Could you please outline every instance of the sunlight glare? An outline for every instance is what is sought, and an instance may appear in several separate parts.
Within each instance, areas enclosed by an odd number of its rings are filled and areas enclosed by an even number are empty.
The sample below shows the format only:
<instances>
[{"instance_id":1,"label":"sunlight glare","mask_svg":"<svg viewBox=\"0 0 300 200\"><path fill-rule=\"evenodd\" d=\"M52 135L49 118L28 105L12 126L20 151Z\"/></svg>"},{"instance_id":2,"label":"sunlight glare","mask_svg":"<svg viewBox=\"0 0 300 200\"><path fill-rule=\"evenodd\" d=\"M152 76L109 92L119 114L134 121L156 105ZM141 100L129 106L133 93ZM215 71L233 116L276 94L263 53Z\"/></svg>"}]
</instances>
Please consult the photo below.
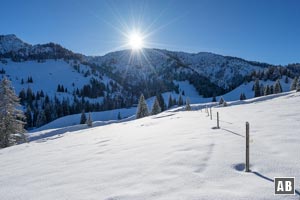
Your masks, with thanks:
<instances>
[{"instance_id":1,"label":"sunlight glare","mask_svg":"<svg viewBox=\"0 0 300 200\"><path fill-rule=\"evenodd\" d=\"M131 49L135 50L139 50L139 49L143 48L143 38L139 33L135 32L131 34L130 34L128 39L128 41L129 39L128 44L131 48Z\"/></svg>"}]
</instances>

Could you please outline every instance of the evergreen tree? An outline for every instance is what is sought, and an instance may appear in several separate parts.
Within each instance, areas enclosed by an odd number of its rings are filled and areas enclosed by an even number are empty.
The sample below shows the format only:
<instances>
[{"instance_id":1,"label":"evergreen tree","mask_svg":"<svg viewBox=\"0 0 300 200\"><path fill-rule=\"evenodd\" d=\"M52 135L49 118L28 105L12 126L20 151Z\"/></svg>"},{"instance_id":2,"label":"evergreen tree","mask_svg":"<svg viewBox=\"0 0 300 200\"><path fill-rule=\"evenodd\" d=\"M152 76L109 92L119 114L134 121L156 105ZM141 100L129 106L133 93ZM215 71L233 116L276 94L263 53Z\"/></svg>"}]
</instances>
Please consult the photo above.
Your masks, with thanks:
<instances>
[{"instance_id":1,"label":"evergreen tree","mask_svg":"<svg viewBox=\"0 0 300 200\"><path fill-rule=\"evenodd\" d=\"M186 99L186 105L185 109L186 111L190 111L191 110L190 101L188 97Z\"/></svg>"},{"instance_id":2,"label":"evergreen tree","mask_svg":"<svg viewBox=\"0 0 300 200\"><path fill-rule=\"evenodd\" d=\"M141 94L138 104L136 116L136 119L142 118L148 116L149 114L147 105L143 94Z\"/></svg>"},{"instance_id":3,"label":"evergreen tree","mask_svg":"<svg viewBox=\"0 0 300 200\"><path fill-rule=\"evenodd\" d=\"M27 122L25 127L28 128L34 127L33 126L32 112L30 106L27 106L26 113L25 111L26 120Z\"/></svg>"},{"instance_id":4,"label":"evergreen tree","mask_svg":"<svg viewBox=\"0 0 300 200\"><path fill-rule=\"evenodd\" d=\"M26 96L27 102L29 105L32 105L32 103L34 96L33 98L33 93L31 89L31 88L28 87Z\"/></svg>"},{"instance_id":5,"label":"evergreen tree","mask_svg":"<svg viewBox=\"0 0 300 200\"><path fill-rule=\"evenodd\" d=\"M245 94L243 93L241 93L240 96L240 100L245 100L246 98Z\"/></svg>"},{"instance_id":6,"label":"evergreen tree","mask_svg":"<svg viewBox=\"0 0 300 200\"><path fill-rule=\"evenodd\" d=\"M91 115L89 112L88 118L86 122L87 126L92 127L92 123L93 123L91 116Z\"/></svg>"},{"instance_id":7,"label":"evergreen tree","mask_svg":"<svg viewBox=\"0 0 300 200\"><path fill-rule=\"evenodd\" d=\"M266 96L271 94L269 85L267 85L264 89L264 95Z\"/></svg>"},{"instance_id":8,"label":"evergreen tree","mask_svg":"<svg viewBox=\"0 0 300 200\"><path fill-rule=\"evenodd\" d=\"M61 92L61 87L59 83L57 87L57 92Z\"/></svg>"},{"instance_id":9,"label":"evergreen tree","mask_svg":"<svg viewBox=\"0 0 300 200\"><path fill-rule=\"evenodd\" d=\"M86 115L84 110L82 110L80 121L80 124L85 124L87 120Z\"/></svg>"},{"instance_id":10,"label":"evergreen tree","mask_svg":"<svg viewBox=\"0 0 300 200\"><path fill-rule=\"evenodd\" d=\"M292 82L290 88L290 90L296 90L296 88L298 81L298 77L295 77Z\"/></svg>"},{"instance_id":11,"label":"evergreen tree","mask_svg":"<svg viewBox=\"0 0 300 200\"><path fill-rule=\"evenodd\" d=\"M26 94L24 89L22 89L19 94L20 103L21 105L25 105L26 98Z\"/></svg>"},{"instance_id":12,"label":"evergreen tree","mask_svg":"<svg viewBox=\"0 0 300 200\"><path fill-rule=\"evenodd\" d=\"M170 108L174 105L173 102L174 102L171 95L169 95L168 104L168 108Z\"/></svg>"},{"instance_id":13,"label":"evergreen tree","mask_svg":"<svg viewBox=\"0 0 300 200\"><path fill-rule=\"evenodd\" d=\"M212 99L212 102L216 102L217 100L216 101L216 96L214 95Z\"/></svg>"},{"instance_id":14,"label":"evergreen tree","mask_svg":"<svg viewBox=\"0 0 300 200\"><path fill-rule=\"evenodd\" d=\"M39 101L40 99L40 93L41 92L37 91L36 96L36 101Z\"/></svg>"},{"instance_id":15,"label":"evergreen tree","mask_svg":"<svg viewBox=\"0 0 300 200\"><path fill-rule=\"evenodd\" d=\"M282 92L282 88L279 80L278 79L275 83L274 88L274 94L277 94Z\"/></svg>"},{"instance_id":16,"label":"evergreen tree","mask_svg":"<svg viewBox=\"0 0 300 200\"><path fill-rule=\"evenodd\" d=\"M262 84L260 84L260 96L263 96L264 92L264 85Z\"/></svg>"},{"instance_id":17,"label":"evergreen tree","mask_svg":"<svg viewBox=\"0 0 300 200\"><path fill-rule=\"evenodd\" d=\"M121 114L119 111L118 114L117 119L120 120L122 119Z\"/></svg>"},{"instance_id":18,"label":"evergreen tree","mask_svg":"<svg viewBox=\"0 0 300 200\"><path fill-rule=\"evenodd\" d=\"M272 84L270 87L270 94L274 94L274 88Z\"/></svg>"},{"instance_id":19,"label":"evergreen tree","mask_svg":"<svg viewBox=\"0 0 300 200\"><path fill-rule=\"evenodd\" d=\"M52 121L52 112L54 111L52 111L50 103L46 103L48 104L45 104L44 113L45 115L46 123L50 123L48 122Z\"/></svg>"},{"instance_id":20,"label":"evergreen tree","mask_svg":"<svg viewBox=\"0 0 300 200\"><path fill-rule=\"evenodd\" d=\"M224 100L222 96L219 101L219 105L222 105L224 102Z\"/></svg>"},{"instance_id":21,"label":"evergreen tree","mask_svg":"<svg viewBox=\"0 0 300 200\"><path fill-rule=\"evenodd\" d=\"M164 111L166 107L164 100L164 99L161 93L157 95L156 96L156 97L159 103L161 110L162 111Z\"/></svg>"},{"instance_id":22,"label":"evergreen tree","mask_svg":"<svg viewBox=\"0 0 300 200\"><path fill-rule=\"evenodd\" d=\"M157 97L156 97L152 107L151 115L155 115L161 112L161 108L158 101Z\"/></svg>"},{"instance_id":23,"label":"evergreen tree","mask_svg":"<svg viewBox=\"0 0 300 200\"><path fill-rule=\"evenodd\" d=\"M173 101L173 105L172 103L173 107L175 105L177 105L177 101L174 97Z\"/></svg>"},{"instance_id":24,"label":"evergreen tree","mask_svg":"<svg viewBox=\"0 0 300 200\"><path fill-rule=\"evenodd\" d=\"M181 95L179 95L178 104L178 106L182 106L183 104L183 100Z\"/></svg>"},{"instance_id":25,"label":"evergreen tree","mask_svg":"<svg viewBox=\"0 0 300 200\"><path fill-rule=\"evenodd\" d=\"M40 93L40 97L45 97L43 90L41 90Z\"/></svg>"},{"instance_id":26,"label":"evergreen tree","mask_svg":"<svg viewBox=\"0 0 300 200\"><path fill-rule=\"evenodd\" d=\"M296 85L296 92L300 92L300 80L299 80Z\"/></svg>"},{"instance_id":27,"label":"evergreen tree","mask_svg":"<svg viewBox=\"0 0 300 200\"><path fill-rule=\"evenodd\" d=\"M289 81L288 76L285 76L285 82L286 84L290 82Z\"/></svg>"},{"instance_id":28,"label":"evergreen tree","mask_svg":"<svg viewBox=\"0 0 300 200\"><path fill-rule=\"evenodd\" d=\"M257 78L256 80L253 87L254 93L254 97L258 97L261 96L261 92L259 80Z\"/></svg>"},{"instance_id":29,"label":"evergreen tree","mask_svg":"<svg viewBox=\"0 0 300 200\"><path fill-rule=\"evenodd\" d=\"M39 112L38 113L36 123L36 127L40 127L44 125L44 123L45 125L47 121L46 118L44 111L43 110Z\"/></svg>"},{"instance_id":30,"label":"evergreen tree","mask_svg":"<svg viewBox=\"0 0 300 200\"><path fill-rule=\"evenodd\" d=\"M25 119L25 114L21 111L16 108L20 106L19 103L19 99L16 95L13 89L9 80L5 76L2 80L0 84L0 148L3 148L27 141L25 133L24 124L23 120Z\"/></svg>"}]
</instances>

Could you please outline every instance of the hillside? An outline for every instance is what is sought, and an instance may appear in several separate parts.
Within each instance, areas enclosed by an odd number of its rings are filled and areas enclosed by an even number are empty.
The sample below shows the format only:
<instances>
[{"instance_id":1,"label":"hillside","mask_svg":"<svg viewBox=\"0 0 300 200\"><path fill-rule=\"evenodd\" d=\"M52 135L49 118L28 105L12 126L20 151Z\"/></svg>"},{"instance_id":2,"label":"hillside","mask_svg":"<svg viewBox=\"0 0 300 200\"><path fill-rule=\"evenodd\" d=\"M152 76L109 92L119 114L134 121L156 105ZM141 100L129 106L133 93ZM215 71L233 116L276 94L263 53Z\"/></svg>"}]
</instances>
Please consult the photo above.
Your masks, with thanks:
<instances>
[{"instance_id":1,"label":"hillside","mask_svg":"<svg viewBox=\"0 0 300 200\"><path fill-rule=\"evenodd\" d=\"M277 79L281 79L284 91L288 90L292 78L300 74L298 65L290 65L286 67L248 61L238 58L219 55L211 53L201 52L196 54L156 49L144 49L139 52L125 50L109 53L103 56L87 56L75 53L57 44L52 43L31 45L13 35L0 35L0 78L6 76L11 80L17 94L21 99L22 108L26 112L27 120L26 128L30 129L42 126L59 118L84 112L99 112L111 110L129 109L136 106L139 96L143 93L148 100L151 109L153 97L159 94L163 95L167 104L170 93L174 102L178 102L179 96L183 95L183 99L190 98L192 103L210 102L213 96L223 96L228 100L238 100L241 93L245 93L247 98L253 97L252 87L254 80L259 79L264 86L273 84ZM128 113L121 113L122 116L128 116ZM114 121L115 115L108 119Z\"/></svg>"},{"instance_id":2,"label":"hillside","mask_svg":"<svg viewBox=\"0 0 300 200\"><path fill-rule=\"evenodd\" d=\"M204 111L168 111L155 116L147 117L142 119L70 132L24 144L0 150L0 185L0 192L5 200L21 199L41 200L54 199L121 199L227 199L298 199L300 195L300 187L296 185L297 192L296 196L274 196L274 184L272 180L278 176L292 176L299 180L300 156L299 149L300 139L299 134L300 124L295 122L300 121L300 93L291 93L259 98L247 101L242 104L225 107L213 108L213 113L220 112L220 129L211 129L216 126L215 116L212 122ZM244 135L246 121L250 122L251 144L251 173L243 172L245 140Z\"/></svg>"}]
</instances>

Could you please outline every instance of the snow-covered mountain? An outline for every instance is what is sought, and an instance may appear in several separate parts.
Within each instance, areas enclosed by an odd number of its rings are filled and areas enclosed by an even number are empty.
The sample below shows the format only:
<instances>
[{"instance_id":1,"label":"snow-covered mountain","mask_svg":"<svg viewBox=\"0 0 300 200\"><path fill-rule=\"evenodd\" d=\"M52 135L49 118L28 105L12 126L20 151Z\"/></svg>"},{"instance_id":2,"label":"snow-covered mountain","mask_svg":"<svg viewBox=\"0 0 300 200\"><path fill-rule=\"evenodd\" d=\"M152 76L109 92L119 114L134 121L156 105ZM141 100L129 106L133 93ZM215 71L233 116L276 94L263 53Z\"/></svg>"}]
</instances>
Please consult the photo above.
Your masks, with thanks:
<instances>
[{"instance_id":1,"label":"snow-covered mountain","mask_svg":"<svg viewBox=\"0 0 300 200\"><path fill-rule=\"evenodd\" d=\"M83 56L79 54L73 53L72 51L68 50L57 44L52 43L32 45L25 42L20 39L15 35L14 34L10 34L8 35L0 35L0 57L9 58L19 62L22 61L26 60L49 59L58 59L62 58L71 59L78 59L80 60Z\"/></svg>"},{"instance_id":2,"label":"snow-covered mountain","mask_svg":"<svg viewBox=\"0 0 300 200\"><path fill-rule=\"evenodd\" d=\"M165 50L155 49L143 49L142 52L138 53L126 50L110 53L104 56L98 57L89 57L89 62L95 63L101 66L107 66L112 67L112 73L119 73L129 78L134 77L140 77L140 79L151 76L159 76L163 79L177 78L180 74L196 74L200 76L205 77L214 84L224 89L227 89L231 86L235 86L239 85L244 77L254 71L264 70L265 64L250 62L242 59L231 57L226 57L216 54L203 52L195 54L180 52L173 52Z\"/></svg>"},{"instance_id":3,"label":"snow-covered mountain","mask_svg":"<svg viewBox=\"0 0 300 200\"><path fill-rule=\"evenodd\" d=\"M32 46L24 42L18 38L13 34L9 34L11 35L0 35L0 53L3 54L13 51L17 52L18 51L22 49L28 49Z\"/></svg>"},{"instance_id":4,"label":"snow-covered mountain","mask_svg":"<svg viewBox=\"0 0 300 200\"><path fill-rule=\"evenodd\" d=\"M230 92L229 100L238 100L241 92L246 93L247 98L253 97L252 91L253 80L258 78L265 84L273 84L276 79L281 79L282 84L289 84L290 78L300 74L300 65L294 65L290 67L275 66L268 64L248 61L238 58L218 55L204 52L195 54L156 49L144 49L140 51L125 50L109 53L103 56L87 56L75 53L57 44L52 43L32 45L25 42L13 35L1 35L0 40L0 75L9 77L17 93L21 98L24 111L29 109L28 114L32 113L35 122L42 111L51 113L46 114L47 123L65 115L80 113L83 109L87 111L99 111L125 108L129 108L135 105L142 92L151 103L154 95L162 93L166 103L170 94L177 100L181 94L184 98L189 97L193 103L206 102L211 101L212 96L220 96ZM247 88L245 92L242 88ZM288 81L283 82L284 78ZM246 83L247 87L243 87Z\"/></svg>"},{"instance_id":5,"label":"snow-covered mountain","mask_svg":"<svg viewBox=\"0 0 300 200\"><path fill-rule=\"evenodd\" d=\"M164 200L187 200L198 199L213 200L217 199L226 200L239 199L294 200L299 199L300 191L299 181L300 177L300 156L299 149L300 139L299 135L300 123L300 93L290 92L238 102L229 102L227 107L213 107L213 121L208 117L204 110L180 111L170 110L157 115L137 120L80 130L80 126L67 127L61 132L57 130L48 130L59 134L27 143L0 150L0 188L1 198L7 200L26 200L81 199L126 200L131 199ZM296 195L274 195L274 177L295 177L296 183ZM245 166L245 121L250 122L250 173L244 172ZM216 125L215 112L220 114L220 129L213 129ZM34 135L45 134L45 130ZM192 105L199 108L206 105Z\"/></svg>"}]
</instances>

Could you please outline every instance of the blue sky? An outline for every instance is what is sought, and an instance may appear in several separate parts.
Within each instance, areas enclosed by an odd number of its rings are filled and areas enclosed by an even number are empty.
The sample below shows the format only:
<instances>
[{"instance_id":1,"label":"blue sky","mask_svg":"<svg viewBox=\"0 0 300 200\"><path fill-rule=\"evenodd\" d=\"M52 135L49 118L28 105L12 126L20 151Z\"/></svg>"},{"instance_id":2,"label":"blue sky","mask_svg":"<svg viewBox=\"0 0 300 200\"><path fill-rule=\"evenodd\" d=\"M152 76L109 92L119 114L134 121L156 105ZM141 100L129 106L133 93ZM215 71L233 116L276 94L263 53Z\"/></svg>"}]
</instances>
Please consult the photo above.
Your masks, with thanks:
<instances>
[{"instance_id":1,"label":"blue sky","mask_svg":"<svg viewBox=\"0 0 300 200\"><path fill-rule=\"evenodd\" d=\"M32 44L54 42L74 51L88 55L103 55L111 51L120 50L127 41L123 34L136 29L148 34L146 39L147 47L190 52L195 53L203 51L239 57L250 60L261 61L276 64L283 64L300 62L300 0L294 0L180 0L153 0L149 1L137 0L128 1L124 0L112 1L89 0L1 0L0 25L0 34L15 34L23 40Z\"/></svg>"}]
</instances>

